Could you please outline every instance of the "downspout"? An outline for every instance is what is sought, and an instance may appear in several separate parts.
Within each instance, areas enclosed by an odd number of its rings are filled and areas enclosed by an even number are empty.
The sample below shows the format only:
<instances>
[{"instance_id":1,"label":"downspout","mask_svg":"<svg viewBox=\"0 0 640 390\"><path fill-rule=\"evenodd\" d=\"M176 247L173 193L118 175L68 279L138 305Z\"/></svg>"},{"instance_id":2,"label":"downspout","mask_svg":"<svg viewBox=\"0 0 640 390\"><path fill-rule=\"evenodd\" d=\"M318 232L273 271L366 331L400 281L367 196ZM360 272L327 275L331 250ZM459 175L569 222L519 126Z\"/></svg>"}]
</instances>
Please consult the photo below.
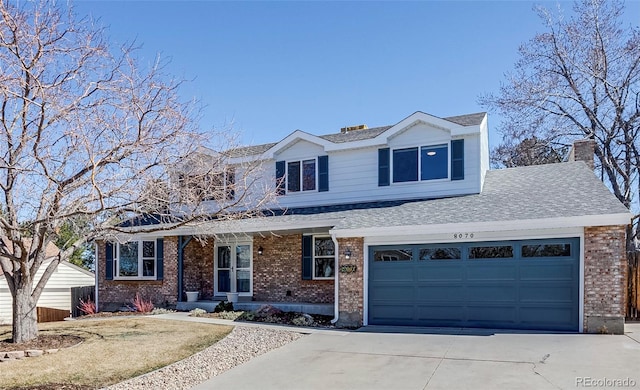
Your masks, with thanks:
<instances>
[{"instance_id":1,"label":"downspout","mask_svg":"<svg viewBox=\"0 0 640 390\"><path fill-rule=\"evenodd\" d=\"M98 273L99 275L98 268L99 259L98 252L98 246L97 242L94 242L94 276L95 280L94 291L94 300L95 308L96 312L99 312L99 303L98 305L99 298L98 293L99 289L98 280Z\"/></svg>"},{"instance_id":2,"label":"downspout","mask_svg":"<svg viewBox=\"0 0 640 390\"><path fill-rule=\"evenodd\" d=\"M338 321L339 317L339 245L335 233L331 233L331 238L334 244L334 249L335 247L334 254L335 258L334 263L334 317L331 321L332 324L334 324Z\"/></svg>"}]
</instances>

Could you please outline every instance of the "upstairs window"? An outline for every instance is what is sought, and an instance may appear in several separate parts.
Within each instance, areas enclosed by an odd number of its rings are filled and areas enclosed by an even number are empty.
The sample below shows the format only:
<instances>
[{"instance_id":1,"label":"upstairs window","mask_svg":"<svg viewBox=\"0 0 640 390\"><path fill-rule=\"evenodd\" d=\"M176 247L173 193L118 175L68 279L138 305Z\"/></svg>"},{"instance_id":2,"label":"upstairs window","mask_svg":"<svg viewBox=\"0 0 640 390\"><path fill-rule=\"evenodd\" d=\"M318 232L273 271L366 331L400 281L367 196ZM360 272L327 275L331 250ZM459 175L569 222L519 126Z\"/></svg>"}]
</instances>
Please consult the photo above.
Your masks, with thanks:
<instances>
[{"instance_id":1,"label":"upstairs window","mask_svg":"<svg viewBox=\"0 0 640 390\"><path fill-rule=\"evenodd\" d=\"M409 182L421 180L448 179L448 163L449 159L448 154L448 145L445 144L441 145L427 146L399 149L393 150L393 183Z\"/></svg>"},{"instance_id":2,"label":"upstairs window","mask_svg":"<svg viewBox=\"0 0 640 390\"><path fill-rule=\"evenodd\" d=\"M215 173L211 172L200 175L180 175L178 180L181 186L189 186L195 190L195 196L199 201L224 200L233 200L235 197L235 169L231 167L222 172Z\"/></svg>"},{"instance_id":3,"label":"upstairs window","mask_svg":"<svg viewBox=\"0 0 640 390\"><path fill-rule=\"evenodd\" d=\"M294 161L287 162L287 192L312 191L316 190L316 180L317 175L316 164L316 159L308 159L310 160Z\"/></svg>"}]
</instances>

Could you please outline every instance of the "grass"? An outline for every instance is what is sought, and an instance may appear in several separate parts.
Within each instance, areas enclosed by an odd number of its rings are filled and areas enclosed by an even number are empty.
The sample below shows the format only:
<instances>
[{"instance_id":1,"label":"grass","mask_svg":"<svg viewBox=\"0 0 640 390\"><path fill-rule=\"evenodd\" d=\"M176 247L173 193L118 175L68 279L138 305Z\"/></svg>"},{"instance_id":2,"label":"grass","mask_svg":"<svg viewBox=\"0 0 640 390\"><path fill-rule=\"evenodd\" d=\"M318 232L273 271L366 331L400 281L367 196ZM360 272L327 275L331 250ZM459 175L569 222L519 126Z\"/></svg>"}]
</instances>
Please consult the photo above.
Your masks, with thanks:
<instances>
[{"instance_id":1,"label":"grass","mask_svg":"<svg viewBox=\"0 0 640 390\"><path fill-rule=\"evenodd\" d=\"M139 318L118 318L98 320L84 320L39 324L40 334L68 334L80 336L85 340L79 345L61 350L54 354L1 363L0 378L0 388L5 389L56 384L71 384L95 388L106 386L149 372L185 358L213 344L224 337L231 331L231 327L208 324L174 321L141 317ZM0 339L9 337L11 330L10 326L0 326Z\"/></svg>"}]
</instances>

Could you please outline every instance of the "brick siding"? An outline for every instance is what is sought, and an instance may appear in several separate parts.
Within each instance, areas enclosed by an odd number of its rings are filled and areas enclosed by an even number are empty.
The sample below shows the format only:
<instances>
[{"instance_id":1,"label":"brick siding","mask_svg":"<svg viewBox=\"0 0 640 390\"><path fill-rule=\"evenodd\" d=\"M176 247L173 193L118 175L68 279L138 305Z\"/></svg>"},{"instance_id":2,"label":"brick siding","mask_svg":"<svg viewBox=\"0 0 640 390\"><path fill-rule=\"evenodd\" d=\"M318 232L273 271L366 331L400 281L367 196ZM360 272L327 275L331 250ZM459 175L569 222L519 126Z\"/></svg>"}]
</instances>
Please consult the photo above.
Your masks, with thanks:
<instances>
[{"instance_id":1,"label":"brick siding","mask_svg":"<svg viewBox=\"0 0 640 390\"><path fill-rule=\"evenodd\" d=\"M131 302L138 292L144 300L151 300L156 307L174 307L177 299L177 237L165 237L164 241L163 280L159 281L143 280L105 280L106 263L105 252L105 243L101 241L97 242L98 250L96 269L98 276L98 303L100 311L114 311L119 309L124 306L131 306Z\"/></svg>"},{"instance_id":2,"label":"brick siding","mask_svg":"<svg viewBox=\"0 0 640 390\"><path fill-rule=\"evenodd\" d=\"M590 333L607 331L619 334L621 325L623 331L626 301L627 265L625 245L626 226L606 226L602 227L585 227L584 249L584 331Z\"/></svg>"},{"instance_id":3,"label":"brick siding","mask_svg":"<svg viewBox=\"0 0 640 390\"><path fill-rule=\"evenodd\" d=\"M209 300L214 298L214 288L213 284L214 278L214 241L213 237L209 237L205 240L199 241L194 238L185 246L183 261L183 287L184 291L197 291L201 293L199 299ZM186 296L183 296L183 300L186 300Z\"/></svg>"},{"instance_id":4,"label":"brick siding","mask_svg":"<svg viewBox=\"0 0 640 390\"><path fill-rule=\"evenodd\" d=\"M354 327L361 326L363 322L364 306L364 242L363 238L343 238L338 239L339 249L339 262L338 267L351 264L356 266L356 271L352 273L340 273L337 269L339 288L338 296L339 306L339 314L338 325L345 327ZM350 249L351 253L350 259L345 258L344 253L346 249Z\"/></svg>"},{"instance_id":5,"label":"brick siding","mask_svg":"<svg viewBox=\"0 0 640 390\"><path fill-rule=\"evenodd\" d=\"M257 301L290 302L328 303L334 302L334 280L302 280L302 234L296 234L277 237L254 237L253 244L253 298ZM263 255L258 254L258 247L263 247Z\"/></svg>"}]
</instances>

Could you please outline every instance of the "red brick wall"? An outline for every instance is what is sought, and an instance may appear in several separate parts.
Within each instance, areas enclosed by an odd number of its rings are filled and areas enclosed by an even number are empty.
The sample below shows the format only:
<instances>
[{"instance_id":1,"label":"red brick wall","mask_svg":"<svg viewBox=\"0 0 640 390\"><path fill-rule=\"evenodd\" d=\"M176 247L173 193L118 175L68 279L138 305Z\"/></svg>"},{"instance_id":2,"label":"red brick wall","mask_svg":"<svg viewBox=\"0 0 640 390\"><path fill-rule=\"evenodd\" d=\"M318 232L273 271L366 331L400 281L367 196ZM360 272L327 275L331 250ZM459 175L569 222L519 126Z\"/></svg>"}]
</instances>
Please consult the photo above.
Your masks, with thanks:
<instances>
[{"instance_id":1,"label":"red brick wall","mask_svg":"<svg viewBox=\"0 0 640 390\"><path fill-rule=\"evenodd\" d=\"M183 287L184 291L200 291L200 299L213 299L214 291L213 292L214 264L214 240L212 236L203 241L199 241L194 238L189 242L185 248L183 262ZM185 295L182 300L187 300Z\"/></svg>"},{"instance_id":2,"label":"red brick wall","mask_svg":"<svg viewBox=\"0 0 640 390\"><path fill-rule=\"evenodd\" d=\"M332 303L334 299L334 280L302 280L302 235L297 234L278 237L254 237L253 244L253 293L254 300L261 301L289 302ZM258 254L258 247L263 247L263 255ZM292 292L290 296L286 296L288 291Z\"/></svg>"},{"instance_id":3,"label":"red brick wall","mask_svg":"<svg viewBox=\"0 0 640 390\"><path fill-rule=\"evenodd\" d=\"M170 307L174 306L177 299L177 237L165 237L164 240L163 281L105 280L106 259L105 256L105 244L101 241L97 242L98 250L96 269L98 273L98 303L100 311L113 311L127 305L131 306L131 301L138 292L144 300L151 300L155 306L162 307Z\"/></svg>"},{"instance_id":4,"label":"red brick wall","mask_svg":"<svg viewBox=\"0 0 640 390\"><path fill-rule=\"evenodd\" d=\"M604 325L610 328L614 326L619 327L623 323L626 310L626 291L627 275L626 240L626 226L606 226L602 227L585 227L584 248L584 332L595 332L604 331L604 329L589 329L596 327L600 328ZM609 321L615 321L618 323L612 325Z\"/></svg>"},{"instance_id":5,"label":"red brick wall","mask_svg":"<svg viewBox=\"0 0 640 390\"><path fill-rule=\"evenodd\" d=\"M364 306L364 276L363 272L364 268L364 242L363 238L342 238L338 239L339 249L339 267L346 265L352 264L356 266L356 272L352 273L338 273L339 293L338 292L339 308L339 313L338 326L353 327L361 326L363 322ZM348 261L344 256L344 252L348 247L352 253Z\"/></svg>"}]
</instances>

